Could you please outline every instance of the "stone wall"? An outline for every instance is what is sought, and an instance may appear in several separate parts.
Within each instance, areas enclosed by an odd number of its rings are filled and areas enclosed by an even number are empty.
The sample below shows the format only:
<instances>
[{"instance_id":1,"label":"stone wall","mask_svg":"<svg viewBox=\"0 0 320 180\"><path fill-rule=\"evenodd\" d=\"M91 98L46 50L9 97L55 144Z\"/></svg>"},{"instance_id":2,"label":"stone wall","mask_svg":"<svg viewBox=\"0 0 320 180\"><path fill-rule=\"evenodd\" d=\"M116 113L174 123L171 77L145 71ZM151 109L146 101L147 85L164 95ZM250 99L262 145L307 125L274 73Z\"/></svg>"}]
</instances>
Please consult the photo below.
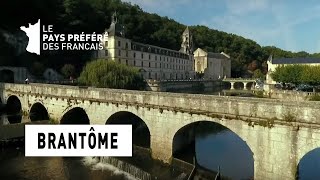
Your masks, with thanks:
<instances>
[{"instance_id":1,"label":"stone wall","mask_svg":"<svg viewBox=\"0 0 320 180\"><path fill-rule=\"evenodd\" d=\"M316 94L318 94L319 96L320 93L306 92L297 91L283 90L272 90L268 93L266 93L270 98L277 99L282 99L292 101L308 101L310 97Z\"/></svg>"},{"instance_id":2,"label":"stone wall","mask_svg":"<svg viewBox=\"0 0 320 180\"><path fill-rule=\"evenodd\" d=\"M204 81L198 80L200 81L194 80L184 80L164 81L160 81L148 80L146 90L151 91L167 92L182 91L190 91L198 89L200 90L211 91L216 88L219 88L221 85L219 81Z\"/></svg>"},{"instance_id":3,"label":"stone wall","mask_svg":"<svg viewBox=\"0 0 320 180\"><path fill-rule=\"evenodd\" d=\"M5 101L14 94L21 100L23 111L28 112L34 103L39 102L46 108L51 118L59 122L63 114L76 107L80 107L85 110L92 124L105 124L110 116L120 111L130 112L141 118L146 124L150 132L150 136L152 157L167 163L171 161L173 149L173 140L176 133L184 127L199 121L207 121L220 124L228 128L239 136L248 146L252 153L254 161L254 178L258 180L272 179L294 179L298 163L303 156L316 148L320 147L320 102L303 102L295 103L291 101L240 97L227 97L193 94L180 94L160 92L136 91L109 89L83 88L68 86L37 84L22 85L14 84L0 84L0 91Z\"/></svg>"}]
</instances>

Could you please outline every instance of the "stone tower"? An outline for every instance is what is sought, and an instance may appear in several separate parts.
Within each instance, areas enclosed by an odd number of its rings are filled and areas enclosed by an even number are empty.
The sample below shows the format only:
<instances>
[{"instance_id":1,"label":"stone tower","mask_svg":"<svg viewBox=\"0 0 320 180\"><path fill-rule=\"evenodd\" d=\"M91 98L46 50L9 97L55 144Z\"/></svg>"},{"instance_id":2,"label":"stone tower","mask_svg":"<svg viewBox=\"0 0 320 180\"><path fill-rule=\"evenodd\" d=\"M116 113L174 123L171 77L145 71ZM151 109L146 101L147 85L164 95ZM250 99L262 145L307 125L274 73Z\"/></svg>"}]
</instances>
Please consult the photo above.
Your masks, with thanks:
<instances>
[{"instance_id":1,"label":"stone tower","mask_svg":"<svg viewBox=\"0 0 320 180\"><path fill-rule=\"evenodd\" d=\"M193 42L192 35L188 27L187 25L187 27L183 33L182 36L182 42L180 52L182 52L188 54L192 54L193 52Z\"/></svg>"},{"instance_id":2,"label":"stone tower","mask_svg":"<svg viewBox=\"0 0 320 180\"><path fill-rule=\"evenodd\" d=\"M108 30L107 31L110 37L111 36L118 36L123 37L125 36L124 27L124 26L118 23L118 19L117 14L115 11L114 13L111 18L112 18L111 20L111 24Z\"/></svg>"}]
</instances>

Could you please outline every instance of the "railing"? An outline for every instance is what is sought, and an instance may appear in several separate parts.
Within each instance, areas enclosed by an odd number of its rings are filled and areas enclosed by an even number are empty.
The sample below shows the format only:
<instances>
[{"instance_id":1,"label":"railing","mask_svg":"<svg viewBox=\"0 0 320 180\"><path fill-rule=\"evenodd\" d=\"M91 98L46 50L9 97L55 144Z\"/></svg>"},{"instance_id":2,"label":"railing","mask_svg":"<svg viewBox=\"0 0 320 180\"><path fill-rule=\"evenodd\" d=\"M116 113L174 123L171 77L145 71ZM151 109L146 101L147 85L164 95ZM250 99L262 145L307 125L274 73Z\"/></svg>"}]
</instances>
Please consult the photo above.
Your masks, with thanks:
<instances>
[{"instance_id":1,"label":"railing","mask_svg":"<svg viewBox=\"0 0 320 180\"><path fill-rule=\"evenodd\" d=\"M196 166L194 166L187 180L193 180L196 172Z\"/></svg>"},{"instance_id":2,"label":"railing","mask_svg":"<svg viewBox=\"0 0 320 180\"><path fill-rule=\"evenodd\" d=\"M145 80L145 82L153 83L160 82L201 82L212 81L216 81L218 80L203 79L189 79L181 80L177 79L165 80L157 80L147 79L149 80Z\"/></svg>"},{"instance_id":3,"label":"railing","mask_svg":"<svg viewBox=\"0 0 320 180\"><path fill-rule=\"evenodd\" d=\"M256 80L257 79L249 78L225 78L221 80L226 81L248 81L255 82Z\"/></svg>"}]
</instances>

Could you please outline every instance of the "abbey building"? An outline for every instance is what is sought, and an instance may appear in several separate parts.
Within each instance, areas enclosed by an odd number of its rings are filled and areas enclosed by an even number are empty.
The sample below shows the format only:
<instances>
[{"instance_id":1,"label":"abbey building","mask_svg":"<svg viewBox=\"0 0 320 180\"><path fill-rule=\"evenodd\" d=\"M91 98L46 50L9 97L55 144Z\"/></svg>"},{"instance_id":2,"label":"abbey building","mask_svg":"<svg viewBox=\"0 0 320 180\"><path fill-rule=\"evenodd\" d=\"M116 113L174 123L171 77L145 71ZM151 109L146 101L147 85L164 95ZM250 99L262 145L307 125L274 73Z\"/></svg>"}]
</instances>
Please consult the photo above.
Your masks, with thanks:
<instances>
[{"instance_id":1,"label":"abbey building","mask_svg":"<svg viewBox=\"0 0 320 180\"><path fill-rule=\"evenodd\" d=\"M100 58L111 60L128 65L137 67L145 79L164 80L174 79L175 80L180 80L195 79L197 71L199 73L195 67L193 40L192 35L188 27L185 30L182 35L182 41L181 48L179 51L133 41L125 37L124 27L118 23L116 15L115 13L112 17L112 22L109 28L104 35L104 50L99 50L97 56ZM231 69L231 65L227 68ZM223 77L224 73L220 75ZM209 79L214 79L213 77Z\"/></svg>"}]
</instances>

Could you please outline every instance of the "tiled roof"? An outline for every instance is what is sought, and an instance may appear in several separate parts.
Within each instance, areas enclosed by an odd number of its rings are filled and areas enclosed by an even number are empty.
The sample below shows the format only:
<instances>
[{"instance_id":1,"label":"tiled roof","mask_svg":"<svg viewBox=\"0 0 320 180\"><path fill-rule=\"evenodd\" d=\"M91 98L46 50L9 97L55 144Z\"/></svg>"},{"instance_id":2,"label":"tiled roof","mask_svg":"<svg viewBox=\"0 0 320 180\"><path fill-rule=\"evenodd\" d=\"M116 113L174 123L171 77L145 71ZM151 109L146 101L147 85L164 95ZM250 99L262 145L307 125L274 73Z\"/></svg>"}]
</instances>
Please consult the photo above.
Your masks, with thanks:
<instances>
[{"instance_id":1,"label":"tiled roof","mask_svg":"<svg viewBox=\"0 0 320 180\"><path fill-rule=\"evenodd\" d=\"M208 57L212 58L221 59L228 59L226 56L220 53L218 53L208 52Z\"/></svg>"},{"instance_id":2,"label":"tiled roof","mask_svg":"<svg viewBox=\"0 0 320 180\"><path fill-rule=\"evenodd\" d=\"M277 58L279 59L274 59L272 60L272 64L304 64L319 63L320 65L320 58Z\"/></svg>"}]
</instances>

